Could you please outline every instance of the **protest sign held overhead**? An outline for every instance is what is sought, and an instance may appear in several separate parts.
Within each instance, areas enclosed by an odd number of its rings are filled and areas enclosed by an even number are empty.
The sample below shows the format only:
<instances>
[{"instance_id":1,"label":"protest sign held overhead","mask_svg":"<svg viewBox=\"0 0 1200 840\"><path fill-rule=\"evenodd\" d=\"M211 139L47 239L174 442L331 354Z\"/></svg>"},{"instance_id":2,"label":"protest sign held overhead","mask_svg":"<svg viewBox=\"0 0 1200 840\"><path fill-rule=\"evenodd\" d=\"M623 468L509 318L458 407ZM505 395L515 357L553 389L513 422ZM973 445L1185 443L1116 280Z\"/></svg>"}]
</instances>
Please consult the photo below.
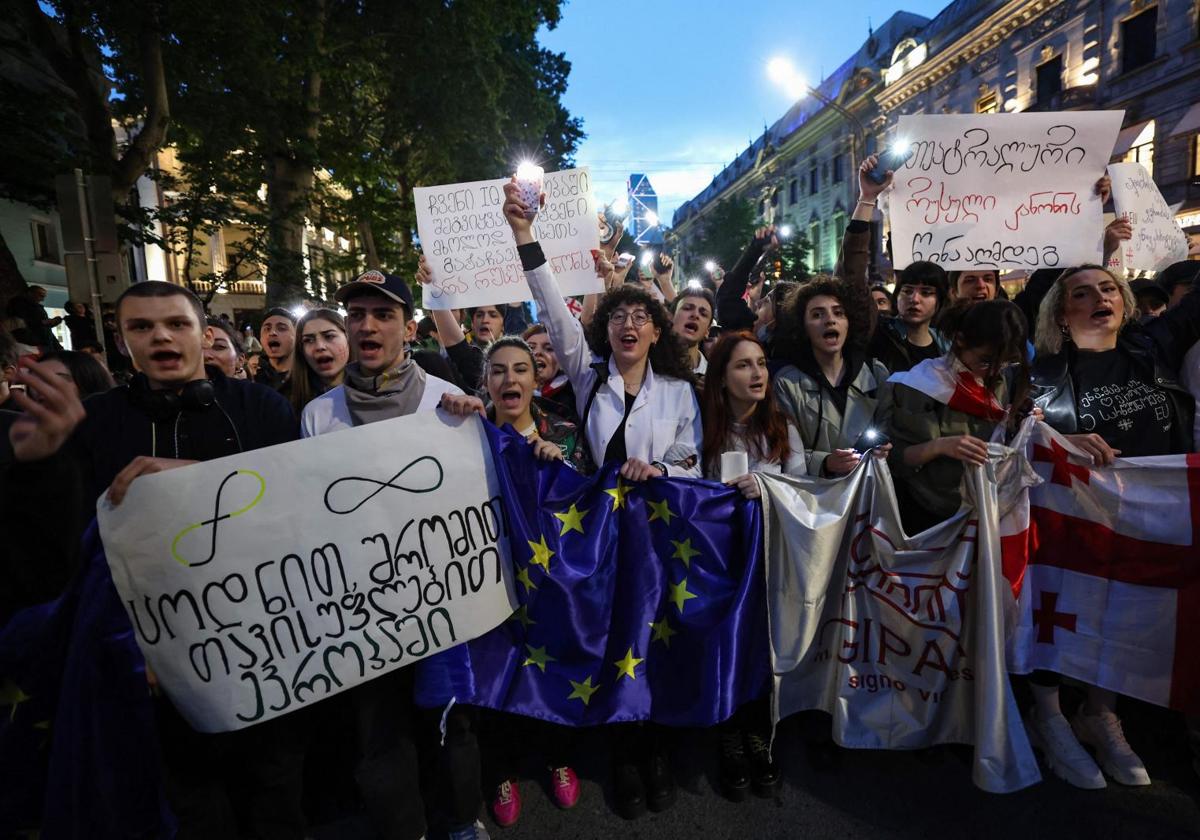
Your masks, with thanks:
<instances>
[{"instance_id":1,"label":"protest sign held overhead","mask_svg":"<svg viewBox=\"0 0 1200 840\"><path fill-rule=\"evenodd\" d=\"M168 695L195 729L206 732L233 730L284 714L480 635L504 621L515 607L508 557L507 525L480 420L446 421L438 413L416 415L219 459L138 479L119 508L101 501L97 515L112 575L144 655Z\"/></svg>"},{"instance_id":2,"label":"protest sign held overhead","mask_svg":"<svg viewBox=\"0 0 1200 840\"><path fill-rule=\"evenodd\" d=\"M898 123L896 152L905 160L898 168L889 207L895 265L901 266L920 260L934 261L949 270L981 269L1024 270L1100 262L1102 257L1101 202L1094 189L1109 159L1124 112L1117 111L999 115L902 116Z\"/></svg>"},{"instance_id":3,"label":"protest sign held overhead","mask_svg":"<svg viewBox=\"0 0 1200 840\"><path fill-rule=\"evenodd\" d=\"M1119 163L1109 165L1108 170L1111 179L1114 208L1118 216L1127 218L1132 226L1132 238L1121 245L1123 268L1136 271L1159 271L1171 264L1188 258L1188 244L1186 236L1175 221L1174 213L1166 202L1150 174L1141 163Z\"/></svg>"},{"instance_id":4,"label":"protest sign held overhead","mask_svg":"<svg viewBox=\"0 0 1200 840\"><path fill-rule=\"evenodd\" d=\"M513 238L502 212L504 179L414 189L419 241L432 272L432 281L423 288L423 306L432 309L448 309L531 299ZM544 174L543 186L546 202L534 219L534 231L565 295L574 295L603 292L603 285L595 273L592 251L599 249L597 211L587 167Z\"/></svg>"}]
</instances>

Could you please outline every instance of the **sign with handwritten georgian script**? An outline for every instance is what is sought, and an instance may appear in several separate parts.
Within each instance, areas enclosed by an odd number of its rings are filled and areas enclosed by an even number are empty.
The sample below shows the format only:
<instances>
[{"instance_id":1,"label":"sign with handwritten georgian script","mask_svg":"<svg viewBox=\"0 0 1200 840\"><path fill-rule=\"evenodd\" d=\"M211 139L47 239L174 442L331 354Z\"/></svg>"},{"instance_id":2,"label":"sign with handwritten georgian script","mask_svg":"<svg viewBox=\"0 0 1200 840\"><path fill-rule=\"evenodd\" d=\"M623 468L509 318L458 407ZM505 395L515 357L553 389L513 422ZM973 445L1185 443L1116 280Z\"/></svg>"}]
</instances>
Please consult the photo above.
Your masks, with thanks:
<instances>
[{"instance_id":1,"label":"sign with handwritten georgian script","mask_svg":"<svg viewBox=\"0 0 1200 840\"><path fill-rule=\"evenodd\" d=\"M532 296L527 284L510 227L502 212L504 179L414 189L414 198L420 243L432 272L432 282L423 288L423 305L430 309L446 309L530 300ZM603 292L603 283L596 275L591 251L599 249L599 222L587 167L544 174L545 205L534 220L534 231L564 296Z\"/></svg>"},{"instance_id":2,"label":"sign with handwritten georgian script","mask_svg":"<svg viewBox=\"0 0 1200 840\"><path fill-rule=\"evenodd\" d=\"M1161 271L1171 264L1188 258L1188 239L1176 222L1175 217L1146 168L1141 163L1119 163L1108 166L1112 187L1114 208L1118 216L1129 219L1132 230L1132 238L1122 243L1121 249L1123 266L1131 270Z\"/></svg>"},{"instance_id":3,"label":"sign with handwritten georgian script","mask_svg":"<svg viewBox=\"0 0 1200 840\"><path fill-rule=\"evenodd\" d=\"M480 635L505 621L516 607L508 560L508 529L492 467L492 456L479 418L446 420L440 412L418 414L137 478L120 506L98 503L98 522L113 578L147 662L172 700L195 729L206 732L233 730L292 711Z\"/></svg>"},{"instance_id":4,"label":"sign with handwritten georgian script","mask_svg":"<svg viewBox=\"0 0 1200 840\"><path fill-rule=\"evenodd\" d=\"M950 270L979 269L1026 270L1101 262L1103 247L1102 208L1094 187L1107 166L1124 112L1119 111L1012 114L901 116L896 136L909 143L905 161L896 172L895 189L888 201L894 262L900 268L920 259L935 262Z\"/></svg>"}]
</instances>

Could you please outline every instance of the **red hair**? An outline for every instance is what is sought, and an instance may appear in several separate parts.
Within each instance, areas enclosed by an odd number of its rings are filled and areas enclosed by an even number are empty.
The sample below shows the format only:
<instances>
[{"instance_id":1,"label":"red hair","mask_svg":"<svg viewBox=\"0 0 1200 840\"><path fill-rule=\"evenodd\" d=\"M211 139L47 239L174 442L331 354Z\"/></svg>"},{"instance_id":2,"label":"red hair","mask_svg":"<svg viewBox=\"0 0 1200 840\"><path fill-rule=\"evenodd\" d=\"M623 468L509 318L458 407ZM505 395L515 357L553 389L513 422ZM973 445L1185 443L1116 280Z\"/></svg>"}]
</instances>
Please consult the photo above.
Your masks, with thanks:
<instances>
[{"instance_id":1,"label":"red hair","mask_svg":"<svg viewBox=\"0 0 1200 840\"><path fill-rule=\"evenodd\" d=\"M728 450L734 421L725 387L726 370L736 348L743 342L750 342L766 353L762 344L749 330L722 334L709 356L702 401L703 438L701 450L703 468L706 474L710 468L719 464L721 454ZM778 407L773 390L768 385L765 398L757 404L748 422L746 432L746 448L751 458L759 461L783 464L791 454L788 438L787 420Z\"/></svg>"}]
</instances>

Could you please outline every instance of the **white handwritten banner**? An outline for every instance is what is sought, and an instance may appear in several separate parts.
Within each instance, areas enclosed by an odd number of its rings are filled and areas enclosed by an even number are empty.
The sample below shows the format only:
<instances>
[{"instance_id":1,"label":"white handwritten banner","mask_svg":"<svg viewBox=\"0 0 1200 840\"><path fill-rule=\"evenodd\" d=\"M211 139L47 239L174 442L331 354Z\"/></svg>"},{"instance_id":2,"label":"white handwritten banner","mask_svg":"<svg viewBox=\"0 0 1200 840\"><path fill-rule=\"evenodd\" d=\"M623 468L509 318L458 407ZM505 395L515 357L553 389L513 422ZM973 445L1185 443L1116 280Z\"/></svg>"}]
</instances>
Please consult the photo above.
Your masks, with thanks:
<instances>
[{"instance_id":1,"label":"white handwritten banner","mask_svg":"<svg viewBox=\"0 0 1200 840\"><path fill-rule=\"evenodd\" d=\"M432 282L423 289L423 305L431 309L446 309L529 300L533 298L526 282L511 231L502 214L504 179L413 189L420 243L432 271ZM597 212L587 167L548 173L544 177L546 204L535 219L534 230L564 295L576 295L603 292L603 283L595 273L591 252L600 248Z\"/></svg>"},{"instance_id":2,"label":"white handwritten banner","mask_svg":"<svg viewBox=\"0 0 1200 840\"><path fill-rule=\"evenodd\" d=\"M1186 236L1175 220L1174 215L1148 171L1139 163L1119 163L1109 165L1108 170L1112 182L1113 202L1117 215L1128 219L1132 227L1132 239L1122 243L1123 264L1125 269L1159 271L1171 264L1188 258L1188 242Z\"/></svg>"},{"instance_id":3,"label":"white handwritten banner","mask_svg":"<svg viewBox=\"0 0 1200 840\"><path fill-rule=\"evenodd\" d=\"M493 474L491 454L479 419L445 421L439 414L423 413L138 478L119 507L98 503L99 526L114 580L148 664L191 726L205 732L233 730L295 710L489 631L510 616L516 605L508 562L507 525Z\"/></svg>"},{"instance_id":4,"label":"white handwritten banner","mask_svg":"<svg viewBox=\"0 0 1200 840\"><path fill-rule=\"evenodd\" d=\"M894 264L902 267L920 259L937 262L947 269L991 268L1002 271L1100 262L1102 255L1101 203L1094 189L1107 164L1124 114L1117 111L990 115L901 116L896 134L910 143L907 159L897 172L889 207Z\"/></svg>"}]
</instances>

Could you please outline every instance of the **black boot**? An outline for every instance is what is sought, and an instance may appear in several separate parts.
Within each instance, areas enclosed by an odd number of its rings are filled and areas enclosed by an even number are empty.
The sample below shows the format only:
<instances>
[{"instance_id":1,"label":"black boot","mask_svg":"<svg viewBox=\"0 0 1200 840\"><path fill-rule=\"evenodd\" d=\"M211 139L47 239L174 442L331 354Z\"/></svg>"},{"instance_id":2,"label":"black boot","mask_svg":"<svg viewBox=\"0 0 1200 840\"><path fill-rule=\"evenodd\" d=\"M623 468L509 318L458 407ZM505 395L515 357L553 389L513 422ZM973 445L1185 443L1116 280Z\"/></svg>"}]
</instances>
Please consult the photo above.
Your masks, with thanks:
<instances>
[{"instance_id":1,"label":"black boot","mask_svg":"<svg viewBox=\"0 0 1200 840\"><path fill-rule=\"evenodd\" d=\"M731 801L736 802L744 801L750 789L750 766L744 748L742 730L731 726L726 726L721 729L720 780L722 794Z\"/></svg>"},{"instance_id":2,"label":"black boot","mask_svg":"<svg viewBox=\"0 0 1200 840\"><path fill-rule=\"evenodd\" d=\"M772 797L778 793L781 785L781 779L778 764L772 760L768 739L760 734L752 732L746 735L746 745L749 758L751 780L755 794L761 797Z\"/></svg>"},{"instance_id":3,"label":"black boot","mask_svg":"<svg viewBox=\"0 0 1200 840\"><path fill-rule=\"evenodd\" d=\"M646 794L642 779L636 766L630 763L623 763L615 766L613 774L613 790L618 814L625 819L632 820L644 814L646 810Z\"/></svg>"},{"instance_id":4,"label":"black boot","mask_svg":"<svg viewBox=\"0 0 1200 840\"><path fill-rule=\"evenodd\" d=\"M647 765L645 778L647 801L648 807L655 812L665 811L674 805L676 800L676 789L667 756L660 750L656 748L653 752Z\"/></svg>"}]
</instances>

